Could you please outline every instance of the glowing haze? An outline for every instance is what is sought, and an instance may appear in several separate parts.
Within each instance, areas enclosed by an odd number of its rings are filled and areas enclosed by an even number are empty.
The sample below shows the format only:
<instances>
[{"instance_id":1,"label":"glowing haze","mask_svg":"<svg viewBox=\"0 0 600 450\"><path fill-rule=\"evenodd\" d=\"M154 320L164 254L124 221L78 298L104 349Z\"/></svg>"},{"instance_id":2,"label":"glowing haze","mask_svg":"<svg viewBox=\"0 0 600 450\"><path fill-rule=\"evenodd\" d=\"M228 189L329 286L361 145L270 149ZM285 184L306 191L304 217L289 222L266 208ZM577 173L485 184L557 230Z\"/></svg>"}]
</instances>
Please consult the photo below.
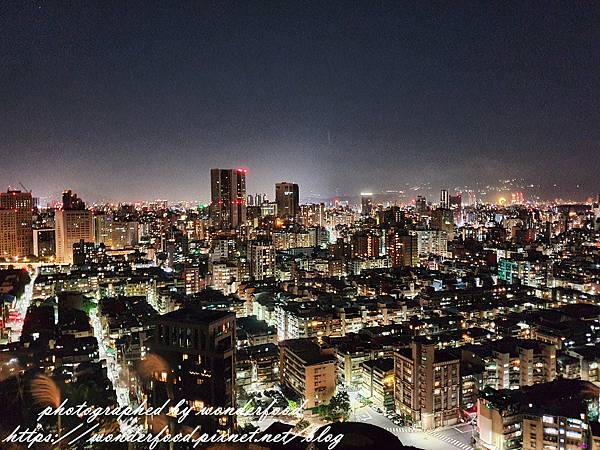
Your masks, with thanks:
<instances>
[{"instance_id":1,"label":"glowing haze","mask_svg":"<svg viewBox=\"0 0 600 450\"><path fill-rule=\"evenodd\" d=\"M362 190L398 189L425 181L450 187L514 176L544 184L543 194L585 197L599 190L597 175L600 171L600 45L599 11L586 4L522 5L453 5L434 7L393 1L267 2L195 2L168 8L169 2L84 2L72 4L32 1L0 5L1 99L0 184L18 187L20 181L40 196L54 195L69 186L87 200L208 199L210 167L249 167L248 192L265 192L273 197L274 183L283 180L299 182L302 197L357 195Z\"/></svg>"}]
</instances>

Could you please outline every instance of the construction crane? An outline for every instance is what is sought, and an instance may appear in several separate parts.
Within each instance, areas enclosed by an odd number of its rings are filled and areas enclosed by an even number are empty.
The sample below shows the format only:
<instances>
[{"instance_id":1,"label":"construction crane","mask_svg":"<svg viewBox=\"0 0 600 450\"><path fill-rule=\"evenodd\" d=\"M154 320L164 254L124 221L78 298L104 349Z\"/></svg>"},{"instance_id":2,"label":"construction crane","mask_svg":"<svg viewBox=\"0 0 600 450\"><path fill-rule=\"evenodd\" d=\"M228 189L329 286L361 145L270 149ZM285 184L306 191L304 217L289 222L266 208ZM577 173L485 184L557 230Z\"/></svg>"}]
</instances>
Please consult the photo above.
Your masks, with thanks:
<instances>
[{"instance_id":1,"label":"construction crane","mask_svg":"<svg viewBox=\"0 0 600 450\"><path fill-rule=\"evenodd\" d=\"M29 193L33 192L29 189L29 190L24 186L22 182L19 182L19 184L23 189L25 192Z\"/></svg>"}]
</instances>

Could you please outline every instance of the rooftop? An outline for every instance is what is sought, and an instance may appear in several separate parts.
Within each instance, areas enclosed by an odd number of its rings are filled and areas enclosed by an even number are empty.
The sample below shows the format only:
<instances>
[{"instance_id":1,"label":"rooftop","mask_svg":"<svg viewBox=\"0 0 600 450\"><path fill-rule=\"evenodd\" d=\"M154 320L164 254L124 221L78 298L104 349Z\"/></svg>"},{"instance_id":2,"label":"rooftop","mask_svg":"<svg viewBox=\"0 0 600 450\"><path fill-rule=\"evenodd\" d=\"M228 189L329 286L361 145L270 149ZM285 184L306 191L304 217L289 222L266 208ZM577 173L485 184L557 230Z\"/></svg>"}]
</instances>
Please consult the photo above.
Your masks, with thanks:
<instances>
[{"instance_id":1,"label":"rooftop","mask_svg":"<svg viewBox=\"0 0 600 450\"><path fill-rule=\"evenodd\" d=\"M208 323L220 320L229 317L235 317L235 314L227 311L209 310L204 310L197 308L190 307L188 308L182 308L172 312L159 316L159 320L163 320L179 322L193 324Z\"/></svg>"}]
</instances>

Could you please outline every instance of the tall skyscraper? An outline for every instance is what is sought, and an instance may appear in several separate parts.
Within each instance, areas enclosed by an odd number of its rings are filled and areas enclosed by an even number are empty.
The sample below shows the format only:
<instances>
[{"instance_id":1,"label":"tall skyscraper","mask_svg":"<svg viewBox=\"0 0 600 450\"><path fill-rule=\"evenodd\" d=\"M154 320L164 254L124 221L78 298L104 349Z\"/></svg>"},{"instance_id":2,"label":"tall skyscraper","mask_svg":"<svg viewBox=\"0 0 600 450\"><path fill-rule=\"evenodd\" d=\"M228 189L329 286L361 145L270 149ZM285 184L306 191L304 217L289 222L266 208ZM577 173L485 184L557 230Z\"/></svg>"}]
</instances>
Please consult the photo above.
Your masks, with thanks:
<instances>
[{"instance_id":1,"label":"tall skyscraper","mask_svg":"<svg viewBox=\"0 0 600 450\"><path fill-rule=\"evenodd\" d=\"M276 199L278 215L288 218L298 217L299 212L299 188L297 183L281 182L276 184Z\"/></svg>"},{"instance_id":2,"label":"tall skyscraper","mask_svg":"<svg viewBox=\"0 0 600 450\"><path fill-rule=\"evenodd\" d=\"M31 192L24 192L16 190L9 190L5 193L0 193L0 209L7 210L13 210L15 214L15 224L16 228L15 233L16 239L14 253L10 256L23 258L33 254L32 209L33 205Z\"/></svg>"},{"instance_id":3,"label":"tall skyscraper","mask_svg":"<svg viewBox=\"0 0 600 450\"><path fill-rule=\"evenodd\" d=\"M70 191L63 192L63 209L55 211L55 229L56 261L62 263L73 264L73 245L82 241L88 243L94 243L94 236L93 217L92 212L85 208L85 203Z\"/></svg>"},{"instance_id":4,"label":"tall skyscraper","mask_svg":"<svg viewBox=\"0 0 600 450\"><path fill-rule=\"evenodd\" d=\"M449 194L447 190L443 189L440 192L440 208L447 209L450 207L449 198Z\"/></svg>"},{"instance_id":5,"label":"tall skyscraper","mask_svg":"<svg viewBox=\"0 0 600 450\"><path fill-rule=\"evenodd\" d=\"M227 229L236 228L244 224L246 220L246 179L247 169L211 169L211 197L210 214L212 225L219 229Z\"/></svg>"}]
</instances>

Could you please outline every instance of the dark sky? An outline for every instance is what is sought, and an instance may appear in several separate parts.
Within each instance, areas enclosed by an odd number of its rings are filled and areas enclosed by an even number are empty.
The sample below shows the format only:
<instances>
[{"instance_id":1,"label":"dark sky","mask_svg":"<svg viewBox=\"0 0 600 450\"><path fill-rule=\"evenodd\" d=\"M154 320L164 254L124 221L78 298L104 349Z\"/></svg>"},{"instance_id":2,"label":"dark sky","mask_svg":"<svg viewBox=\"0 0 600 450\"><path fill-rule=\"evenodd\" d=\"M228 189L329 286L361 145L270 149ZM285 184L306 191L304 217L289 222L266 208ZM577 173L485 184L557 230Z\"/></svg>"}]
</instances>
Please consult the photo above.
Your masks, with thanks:
<instances>
[{"instance_id":1,"label":"dark sky","mask_svg":"<svg viewBox=\"0 0 600 450\"><path fill-rule=\"evenodd\" d=\"M208 199L210 167L249 167L248 190L273 193L273 184L284 179L300 183L302 196L356 194L362 190L397 189L423 180L450 187L505 177L526 177L534 182L555 183L568 194L600 192L600 10L591 2L438 3L391 1L268 1L170 2L128 1L0 1L0 184L16 186L20 180L42 198L70 186L88 200Z\"/></svg>"}]
</instances>

